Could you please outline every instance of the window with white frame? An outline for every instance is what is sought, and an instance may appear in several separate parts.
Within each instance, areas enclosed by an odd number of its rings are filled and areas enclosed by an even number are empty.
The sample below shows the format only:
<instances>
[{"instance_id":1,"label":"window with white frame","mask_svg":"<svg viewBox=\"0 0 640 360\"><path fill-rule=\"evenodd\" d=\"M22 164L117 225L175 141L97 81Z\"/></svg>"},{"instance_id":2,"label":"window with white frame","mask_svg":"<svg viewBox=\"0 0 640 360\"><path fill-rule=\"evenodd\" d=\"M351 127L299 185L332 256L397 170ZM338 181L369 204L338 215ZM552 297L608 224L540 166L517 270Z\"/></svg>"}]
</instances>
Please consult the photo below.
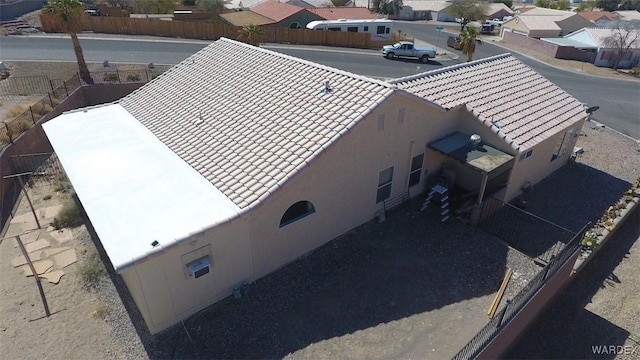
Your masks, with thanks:
<instances>
[{"instance_id":1,"label":"window with white frame","mask_svg":"<svg viewBox=\"0 0 640 360\"><path fill-rule=\"evenodd\" d=\"M315 213L315 207L311 202L307 201L299 201L290 206L285 212L282 217L280 223L281 228L305 217Z\"/></svg>"},{"instance_id":2,"label":"window with white frame","mask_svg":"<svg viewBox=\"0 0 640 360\"><path fill-rule=\"evenodd\" d=\"M519 158L520 161L524 160L528 158L532 155L533 149L531 149L527 151L522 153Z\"/></svg>"},{"instance_id":3,"label":"window with white frame","mask_svg":"<svg viewBox=\"0 0 640 360\"><path fill-rule=\"evenodd\" d=\"M385 114L381 114L378 116L377 129L379 131L380 131L384 130L385 120Z\"/></svg>"},{"instance_id":4,"label":"window with white frame","mask_svg":"<svg viewBox=\"0 0 640 360\"><path fill-rule=\"evenodd\" d=\"M384 170L379 173L379 178L377 190L376 203L379 203L389 198L391 194L392 183L394 167L393 166Z\"/></svg>"},{"instance_id":5,"label":"window with white frame","mask_svg":"<svg viewBox=\"0 0 640 360\"><path fill-rule=\"evenodd\" d=\"M563 135L556 147L552 156L551 161L553 161L565 155L568 149L577 135L576 129L568 129Z\"/></svg>"},{"instance_id":6,"label":"window with white frame","mask_svg":"<svg viewBox=\"0 0 640 360\"><path fill-rule=\"evenodd\" d=\"M409 187L415 186L420 183L424 157L424 154L420 154L412 158L411 167L409 178Z\"/></svg>"},{"instance_id":7,"label":"window with white frame","mask_svg":"<svg viewBox=\"0 0 640 360\"><path fill-rule=\"evenodd\" d=\"M404 122L405 112L405 108L400 108L398 111L397 123L399 124L403 124Z\"/></svg>"}]
</instances>

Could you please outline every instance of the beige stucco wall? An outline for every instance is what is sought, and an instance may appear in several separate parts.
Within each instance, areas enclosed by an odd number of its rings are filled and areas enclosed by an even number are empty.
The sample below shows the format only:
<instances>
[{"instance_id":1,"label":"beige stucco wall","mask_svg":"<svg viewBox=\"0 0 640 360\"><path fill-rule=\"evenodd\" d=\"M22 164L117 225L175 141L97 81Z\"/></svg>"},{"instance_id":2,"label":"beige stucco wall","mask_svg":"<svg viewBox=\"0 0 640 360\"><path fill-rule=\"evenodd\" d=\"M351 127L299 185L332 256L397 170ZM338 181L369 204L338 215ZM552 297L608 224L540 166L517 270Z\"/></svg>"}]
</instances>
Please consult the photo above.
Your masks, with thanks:
<instances>
[{"instance_id":1,"label":"beige stucco wall","mask_svg":"<svg viewBox=\"0 0 640 360\"><path fill-rule=\"evenodd\" d=\"M529 33L529 29L517 16L509 20L502 25L501 33L505 31L507 29L511 29L511 31L527 34Z\"/></svg>"},{"instance_id":2,"label":"beige stucco wall","mask_svg":"<svg viewBox=\"0 0 640 360\"><path fill-rule=\"evenodd\" d=\"M564 155L552 161L551 160L557 145L561 140L567 130L573 128L579 133L584 123L584 119L580 122L564 130L536 145L533 149L532 155L529 158L521 160L517 158L509 181L509 185L507 193L505 197L505 201L509 201L521 193L521 187L527 182L534 184L542 180L567 163L573 151L577 138L573 137L566 146L566 151Z\"/></svg>"},{"instance_id":3,"label":"beige stucco wall","mask_svg":"<svg viewBox=\"0 0 640 360\"><path fill-rule=\"evenodd\" d=\"M273 194L264 205L256 209L249 219L250 238L254 259L255 277L261 277L309 252L321 245L365 222L371 221L382 208L382 203L376 205L376 197L379 172L394 165L391 198L396 197L407 191L411 157L424 152L427 142L454 130L456 113L445 113L418 102L406 95L395 95L376 109L358 124L348 135L329 147L327 151L286 184L283 189ZM315 205L315 213L281 228L279 224L283 214L292 204L305 199ZM424 176L421 176L421 183L413 187L412 196L423 191ZM404 123L398 124L398 113L401 108L405 109ZM379 117L384 114L384 130L377 130ZM434 168L438 166L425 155L425 165Z\"/></svg>"},{"instance_id":4,"label":"beige stucco wall","mask_svg":"<svg viewBox=\"0 0 640 360\"><path fill-rule=\"evenodd\" d=\"M231 294L235 286L251 278L252 269L246 220L238 219L204 232L165 250L120 272L151 333L156 333ZM212 265L210 273L195 279L189 277L183 256L201 248L208 255Z\"/></svg>"}]
</instances>

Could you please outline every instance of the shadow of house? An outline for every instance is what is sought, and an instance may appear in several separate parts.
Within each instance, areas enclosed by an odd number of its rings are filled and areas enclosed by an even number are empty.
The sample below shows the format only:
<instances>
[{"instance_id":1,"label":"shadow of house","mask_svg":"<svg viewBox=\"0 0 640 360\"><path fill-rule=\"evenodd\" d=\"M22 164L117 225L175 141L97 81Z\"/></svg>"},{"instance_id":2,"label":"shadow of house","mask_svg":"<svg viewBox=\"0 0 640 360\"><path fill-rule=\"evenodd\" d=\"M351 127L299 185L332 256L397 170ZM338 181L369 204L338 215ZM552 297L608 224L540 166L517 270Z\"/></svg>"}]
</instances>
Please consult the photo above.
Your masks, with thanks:
<instances>
[{"instance_id":1,"label":"shadow of house","mask_svg":"<svg viewBox=\"0 0 640 360\"><path fill-rule=\"evenodd\" d=\"M596 355L592 346L623 346L630 335L628 331L584 308L600 289L611 285L611 279L617 279L614 271L640 236L640 212L636 210L634 216L629 219L606 246L566 289L563 294L521 338L506 359L530 359L534 358L549 359L613 359L617 356L612 352ZM624 282L617 285L614 281L615 286L625 286Z\"/></svg>"},{"instance_id":2,"label":"shadow of house","mask_svg":"<svg viewBox=\"0 0 640 360\"><path fill-rule=\"evenodd\" d=\"M507 264L507 248L473 228L456 223L441 224L436 218L416 211L416 205L392 215L383 223L371 222L342 237L327 244L308 256L252 284L248 294L239 299L227 298L184 322L156 335L152 344L146 344L151 358L177 353L182 358L204 359L213 357L233 359L254 358L280 358L323 341L329 341L341 350L341 356L385 356L393 341L403 341L390 334L399 329L393 325L395 321L417 316L421 322L434 324L415 334L405 332L406 337L434 334L433 341L422 340L417 358L431 352L431 347L446 347L437 341L448 342L453 352L437 353L442 358L451 357L486 321L486 314L461 309L475 308L476 300L483 308L488 302L480 298L495 293L506 266L517 267L516 263ZM369 344L365 353L357 353L338 338L352 335L363 330L373 333L381 340L376 344ZM439 338L437 333L456 332L460 337ZM439 308L446 316L428 314ZM454 318L457 325L449 324Z\"/></svg>"}]
</instances>

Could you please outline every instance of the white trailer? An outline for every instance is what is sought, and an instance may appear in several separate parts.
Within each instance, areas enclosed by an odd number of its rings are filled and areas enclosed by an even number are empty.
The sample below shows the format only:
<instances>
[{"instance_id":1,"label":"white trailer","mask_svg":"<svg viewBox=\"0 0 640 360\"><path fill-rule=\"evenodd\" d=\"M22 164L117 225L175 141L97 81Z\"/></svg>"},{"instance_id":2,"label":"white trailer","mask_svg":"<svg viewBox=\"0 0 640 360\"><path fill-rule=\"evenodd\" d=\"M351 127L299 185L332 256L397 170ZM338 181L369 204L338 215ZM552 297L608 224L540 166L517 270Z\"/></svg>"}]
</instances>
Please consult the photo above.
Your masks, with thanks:
<instances>
[{"instance_id":1,"label":"white trailer","mask_svg":"<svg viewBox=\"0 0 640 360\"><path fill-rule=\"evenodd\" d=\"M341 20L334 20L312 21L308 23L306 27L313 30L340 31L345 32L368 33L370 34L372 40L390 40L394 31L395 22L393 20L381 19L355 20L339 19Z\"/></svg>"}]
</instances>

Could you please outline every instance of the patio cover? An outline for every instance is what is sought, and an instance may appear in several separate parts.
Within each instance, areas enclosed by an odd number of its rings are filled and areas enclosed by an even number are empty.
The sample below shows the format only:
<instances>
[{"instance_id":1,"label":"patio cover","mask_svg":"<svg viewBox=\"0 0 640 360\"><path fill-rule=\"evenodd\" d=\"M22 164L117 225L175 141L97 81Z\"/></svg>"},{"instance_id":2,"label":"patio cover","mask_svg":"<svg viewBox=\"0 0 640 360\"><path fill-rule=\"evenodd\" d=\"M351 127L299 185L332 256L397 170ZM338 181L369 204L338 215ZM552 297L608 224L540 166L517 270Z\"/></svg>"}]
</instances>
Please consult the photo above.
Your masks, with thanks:
<instances>
[{"instance_id":1,"label":"patio cover","mask_svg":"<svg viewBox=\"0 0 640 360\"><path fill-rule=\"evenodd\" d=\"M482 141L477 147L471 146L470 139L470 135L459 132L455 132L427 145L429 147L445 155L470 166L475 169L488 174L508 163L515 157L491 146Z\"/></svg>"},{"instance_id":2,"label":"patio cover","mask_svg":"<svg viewBox=\"0 0 640 360\"><path fill-rule=\"evenodd\" d=\"M240 209L206 179L173 152L119 104L103 106L64 113L42 126L65 170L114 268L118 271L151 254L162 250L205 229L237 216ZM159 246L150 245L158 240Z\"/></svg>"}]
</instances>

